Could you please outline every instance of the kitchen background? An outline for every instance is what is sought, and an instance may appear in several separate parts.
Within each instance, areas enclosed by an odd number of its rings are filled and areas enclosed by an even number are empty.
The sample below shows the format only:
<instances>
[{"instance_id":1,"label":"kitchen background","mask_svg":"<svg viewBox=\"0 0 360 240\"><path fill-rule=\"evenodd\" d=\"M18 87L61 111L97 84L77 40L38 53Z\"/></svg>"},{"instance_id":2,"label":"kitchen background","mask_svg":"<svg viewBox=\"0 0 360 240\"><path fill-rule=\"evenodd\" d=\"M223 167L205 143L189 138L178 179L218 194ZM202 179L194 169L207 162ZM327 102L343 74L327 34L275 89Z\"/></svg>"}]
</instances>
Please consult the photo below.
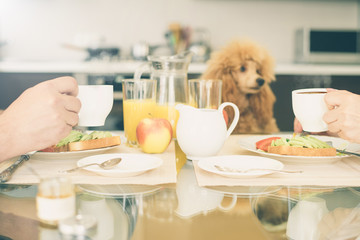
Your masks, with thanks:
<instances>
[{"instance_id":1,"label":"kitchen background","mask_svg":"<svg viewBox=\"0 0 360 240\"><path fill-rule=\"evenodd\" d=\"M25 60L81 60L84 56L82 52L78 52L62 47L62 43L73 43L80 40L81 36L103 36L108 44L117 45L125 52L129 52L130 47L135 43L145 40L151 44L160 44L165 42L164 34L171 22L178 22L186 26L207 28L211 34L211 46L216 49L222 46L235 37L248 36L266 46L279 62L292 62L294 57L294 32L298 27L356 28L360 26L359 5L359 0L224 0L102 0L0 0L0 38L8 43L1 51L2 57L6 59Z\"/></svg>"},{"instance_id":2,"label":"kitchen background","mask_svg":"<svg viewBox=\"0 0 360 240\"><path fill-rule=\"evenodd\" d=\"M77 64L84 61L88 55L87 51L73 49L69 45L81 48L98 45L119 47L121 55L120 60L129 60L134 44L145 42L153 46L167 44L165 34L171 24L176 23L194 29L205 29L210 33L209 44L213 50L217 50L234 38L239 37L249 37L268 48L277 61L277 82L272 86L278 98L275 113L281 130L291 131L293 117L290 104L279 105L291 96L282 94L296 87L305 87L311 86L340 87L352 90L360 89L360 78L357 69L355 74L341 74L318 71L312 74L294 66L288 71L281 67L294 62L295 42L295 32L297 28L307 27L352 29L360 27L360 0L208 0L74 0L0 0L0 76L0 108L4 108L26 88L38 82L54 77L69 74L84 79L94 79L94 64L90 68L76 68ZM114 106L113 123L107 126L121 128L121 104ZM108 72L103 68L100 73L117 77L123 72L122 77L131 77L133 68L121 71L112 69ZM191 78L201 74L205 64L191 71ZM51 69L47 66L53 63ZM288 116L283 118L284 113ZM89 70L93 75L89 75Z\"/></svg>"}]
</instances>

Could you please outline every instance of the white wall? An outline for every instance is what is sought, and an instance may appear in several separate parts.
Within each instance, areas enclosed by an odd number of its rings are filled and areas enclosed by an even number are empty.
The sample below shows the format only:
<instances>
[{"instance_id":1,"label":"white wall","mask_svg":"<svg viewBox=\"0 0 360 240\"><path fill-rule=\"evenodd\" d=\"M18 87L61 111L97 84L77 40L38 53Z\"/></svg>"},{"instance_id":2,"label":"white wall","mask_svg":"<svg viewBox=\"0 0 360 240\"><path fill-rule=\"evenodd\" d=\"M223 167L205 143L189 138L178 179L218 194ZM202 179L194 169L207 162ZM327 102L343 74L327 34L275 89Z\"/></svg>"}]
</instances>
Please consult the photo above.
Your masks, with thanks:
<instances>
[{"instance_id":1,"label":"white wall","mask_svg":"<svg viewBox=\"0 0 360 240\"><path fill-rule=\"evenodd\" d=\"M139 41L147 41L152 44L165 43L164 34L169 24L176 21L184 25L189 25L193 27L207 27L211 33L211 42L214 49L219 48L233 38L247 36L267 46L278 62L287 62L293 60L294 38L294 32L296 28L304 26L321 27L339 27L354 28L359 26L360 18L358 13L360 9L358 0L324 0L320 1L302 0L257 0L253 1L247 0L230 1L214 0L0 0L0 40L4 40L9 43L0 49L3 58L21 60L73 60L82 59L86 56L84 52L66 49L60 44L73 42L79 34L104 35L109 44L119 45L125 53L129 51L132 44Z\"/></svg>"}]
</instances>

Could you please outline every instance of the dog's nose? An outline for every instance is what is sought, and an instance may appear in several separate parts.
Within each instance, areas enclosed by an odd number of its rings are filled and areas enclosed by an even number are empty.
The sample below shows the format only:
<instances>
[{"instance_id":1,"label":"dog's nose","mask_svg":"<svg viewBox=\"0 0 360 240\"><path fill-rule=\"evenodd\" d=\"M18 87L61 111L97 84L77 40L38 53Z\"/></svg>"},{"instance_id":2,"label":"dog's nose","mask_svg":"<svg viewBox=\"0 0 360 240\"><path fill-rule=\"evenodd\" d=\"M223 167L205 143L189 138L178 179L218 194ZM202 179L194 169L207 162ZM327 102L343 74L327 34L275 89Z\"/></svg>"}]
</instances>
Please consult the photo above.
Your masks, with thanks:
<instances>
[{"instance_id":1,"label":"dog's nose","mask_svg":"<svg viewBox=\"0 0 360 240\"><path fill-rule=\"evenodd\" d=\"M260 86L264 85L265 81L265 80L261 78L257 78L259 79L256 79L257 84Z\"/></svg>"}]
</instances>

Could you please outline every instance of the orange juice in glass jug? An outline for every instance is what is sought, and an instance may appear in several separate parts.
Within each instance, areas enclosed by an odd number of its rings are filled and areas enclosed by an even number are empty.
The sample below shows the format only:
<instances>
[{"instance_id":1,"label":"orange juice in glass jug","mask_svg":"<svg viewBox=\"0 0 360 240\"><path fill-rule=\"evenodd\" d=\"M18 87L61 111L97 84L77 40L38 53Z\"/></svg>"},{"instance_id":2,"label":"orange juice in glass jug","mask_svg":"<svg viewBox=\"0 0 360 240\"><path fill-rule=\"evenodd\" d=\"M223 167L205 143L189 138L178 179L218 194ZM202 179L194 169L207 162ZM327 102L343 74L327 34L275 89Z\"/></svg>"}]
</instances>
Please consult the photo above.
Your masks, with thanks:
<instances>
[{"instance_id":1,"label":"orange juice in glass jug","mask_svg":"<svg viewBox=\"0 0 360 240\"><path fill-rule=\"evenodd\" d=\"M155 114L156 103L155 99L156 95L156 81L152 80L138 80L128 79L123 81L123 106L124 128L125 136L127 139L127 145L134 147L138 146L137 140L136 131L137 126L141 120L145 118L154 116Z\"/></svg>"},{"instance_id":2,"label":"orange juice in glass jug","mask_svg":"<svg viewBox=\"0 0 360 240\"><path fill-rule=\"evenodd\" d=\"M154 114L154 117L168 119L173 128L173 137L176 138L176 127L179 116L178 112L175 108L176 104L181 103L186 104L188 100L188 89L187 77L188 67L191 61L192 56L192 52L187 51L173 56L148 56L148 62L139 67L136 71L134 77L136 79L140 79L142 74L145 70L145 68L150 68L150 79L157 81L156 98L156 106Z\"/></svg>"}]
</instances>

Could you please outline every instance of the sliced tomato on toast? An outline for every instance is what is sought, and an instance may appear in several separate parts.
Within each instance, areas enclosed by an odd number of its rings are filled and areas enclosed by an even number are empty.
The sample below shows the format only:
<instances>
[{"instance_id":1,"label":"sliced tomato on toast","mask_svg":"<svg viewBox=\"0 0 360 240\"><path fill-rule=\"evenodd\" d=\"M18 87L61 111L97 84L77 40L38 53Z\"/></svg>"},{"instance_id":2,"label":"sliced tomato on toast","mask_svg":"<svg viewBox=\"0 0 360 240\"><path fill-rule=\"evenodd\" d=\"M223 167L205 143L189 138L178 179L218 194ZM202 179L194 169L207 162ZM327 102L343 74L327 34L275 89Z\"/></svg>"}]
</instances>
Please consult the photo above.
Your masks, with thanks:
<instances>
[{"instance_id":1,"label":"sliced tomato on toast","mask_svg":"<svg viewBox=\"0 0 360 240\"><path fill-rule=\"evenodd\" d=\"M268 138L267 138L260 140L257 142L256 143L256 149L259 149L267 152L268 151L268 147L270 146L272 141L278 139L282 138L280 137L270 137Z\"/></svg>"}]
</instances>

